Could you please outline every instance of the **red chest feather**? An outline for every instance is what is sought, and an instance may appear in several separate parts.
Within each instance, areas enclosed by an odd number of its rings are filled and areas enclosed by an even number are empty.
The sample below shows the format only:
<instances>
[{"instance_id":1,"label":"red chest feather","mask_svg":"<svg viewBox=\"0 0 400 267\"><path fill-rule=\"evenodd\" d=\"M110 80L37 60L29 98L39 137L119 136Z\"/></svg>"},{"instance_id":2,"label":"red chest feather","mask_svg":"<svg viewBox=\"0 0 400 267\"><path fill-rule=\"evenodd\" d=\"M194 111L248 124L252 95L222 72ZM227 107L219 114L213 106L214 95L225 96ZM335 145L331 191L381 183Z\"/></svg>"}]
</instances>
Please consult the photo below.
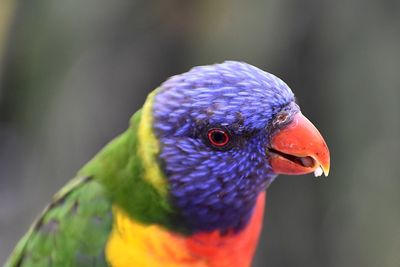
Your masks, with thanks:
<instances>
[{"instance_id":1,"label":"red chest feather","mask_svg":"<svg viewBox=\"0 0 400 267\"><path fill-rule=\"evenodd\" d=\"M258 198L254 212L248 225L240 232L236 234L233 233L221 236L219 232L205 233L206 234L199 233L187 240L188 247L193 254L202 257L207 258L209 262L208 266L219 267L224 266L239 267L250 266L258 241L259 235L261 230L265 200L265 193L261 193Z\"/></svg>"},{"instance_id":2,"label":"red chest feather","mask_svg":"<svg viewBox=\"0 0 400 267\"><path fill-rule=\"evenodd\" d=\"M112 266L117 267L139 266L196 267L247 267L251 265L252 260L257 244L261 229L265 200L265 193L261 193L258 198L256 204L253 214L248 224L244 229L237 233L230 233L222 235L217 231L209 233L198 233L190 237L186 237L172 233L158 226L152 225L143 225L128 218L122 211L117 208L114 209L114 214L115 220L113 230L108 241L106 251L107 259Z\"/></svg>"}]
</instances>

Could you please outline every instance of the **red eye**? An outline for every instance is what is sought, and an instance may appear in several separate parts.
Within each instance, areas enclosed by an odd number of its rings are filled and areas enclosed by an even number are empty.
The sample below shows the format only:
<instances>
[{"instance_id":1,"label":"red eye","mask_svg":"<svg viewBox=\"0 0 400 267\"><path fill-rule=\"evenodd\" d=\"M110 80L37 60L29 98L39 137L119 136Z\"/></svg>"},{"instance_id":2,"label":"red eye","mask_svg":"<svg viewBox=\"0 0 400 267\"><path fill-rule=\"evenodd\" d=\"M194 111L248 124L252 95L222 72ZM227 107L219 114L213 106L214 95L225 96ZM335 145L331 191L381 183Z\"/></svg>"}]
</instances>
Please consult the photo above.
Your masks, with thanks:
<instances>
[{"instance_id":1,"label":"red eye","mask_svg":"<svg viewBox=\"0 0 400 267\"><path fill-rule=\"evenodd\" d=\"M228 144L229 140L230 142L230 138L229 134L225 131L221 129L215 128L209 130L207 135L210 142L213 146L219 147L223 147Z\"/></svg>"}]
</instances>

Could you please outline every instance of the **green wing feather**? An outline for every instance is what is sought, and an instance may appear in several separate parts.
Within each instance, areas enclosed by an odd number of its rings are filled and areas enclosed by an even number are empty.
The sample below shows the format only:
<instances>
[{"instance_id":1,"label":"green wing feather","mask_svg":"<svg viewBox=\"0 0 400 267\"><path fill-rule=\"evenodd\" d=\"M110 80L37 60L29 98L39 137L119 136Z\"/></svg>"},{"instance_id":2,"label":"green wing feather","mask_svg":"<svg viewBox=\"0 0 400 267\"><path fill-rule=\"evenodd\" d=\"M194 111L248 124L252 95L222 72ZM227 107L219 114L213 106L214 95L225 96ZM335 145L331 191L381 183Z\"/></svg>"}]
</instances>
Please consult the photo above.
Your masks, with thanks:
<instances>
[{"instance_id":1,"label":"green wing feather","mask_svg":"<svg viewBox=\"0 0 400 267\"><path fill-rule=\"evenodd\" d=\"M75 178L60 191L54 198L53 202L47 207L39 218L33 225L26 235L22 238L6 263L4 267L21 267L72 266L107 266L104 251L107 239L112 227L112 220L111 203L104 191L104 187L95 180L90 177Z\"/></svg>"},{"instance_id":2,"label":"green wing feather","mask_svg":"<svg viewBox=\"0 0 400 267\"><path fill-rule=\"evenodd\" d=\"M171 207L165 195L160 194L158 190L143 177L144 169L142 162L143 155L139 153L137 131L141 118L141 111L137 111L132 118L130 127L123 133L112 141L79 171L79 176L84 178L75 178L56 194L53 201L18 244L5 266L10 267L57 266L106 266L107 264L104 253L107 239L112 227L112 204L122 208L131 217L145 224L159 224L176 231L185 232L184 228L179 227L176 211ZM150 122L144 118L144 124Z\"/></svg>"}]
</instances>

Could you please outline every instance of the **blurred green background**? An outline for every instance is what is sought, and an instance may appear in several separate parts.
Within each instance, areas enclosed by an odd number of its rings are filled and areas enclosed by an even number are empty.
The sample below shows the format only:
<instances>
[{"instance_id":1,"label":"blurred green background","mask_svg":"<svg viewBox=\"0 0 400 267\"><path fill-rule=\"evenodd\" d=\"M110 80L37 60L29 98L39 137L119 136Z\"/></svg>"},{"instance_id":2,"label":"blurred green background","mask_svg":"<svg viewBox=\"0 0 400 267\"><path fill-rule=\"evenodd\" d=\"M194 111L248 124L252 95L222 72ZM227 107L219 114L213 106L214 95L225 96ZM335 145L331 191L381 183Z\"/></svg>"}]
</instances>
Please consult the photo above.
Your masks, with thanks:
<instances>
[{"instance_id":1,"label":"blurred green background","mask_svg":"<svg viewBox=\"0 0 400 267\"><path fill-rule=\"evenodd\" d=\"M280 176L269 189L266 218L254 266L307 267L380 266L400 266L400 142L400 1L391 0L367 1L356 0L322 1L318 0L184 1L105 0L35 1L0 0L0 264L4 261L17 241L56 191L110 139L126 128L130 115L141 106L147 93L171 75L184 72L194 65L211 64L229 59L245 61L277 75L287 82L296 94L303 111L321 131L331 150L331 173L329 178L316 179L311 175L296 177Z\"/></svg>"}]
</instances>

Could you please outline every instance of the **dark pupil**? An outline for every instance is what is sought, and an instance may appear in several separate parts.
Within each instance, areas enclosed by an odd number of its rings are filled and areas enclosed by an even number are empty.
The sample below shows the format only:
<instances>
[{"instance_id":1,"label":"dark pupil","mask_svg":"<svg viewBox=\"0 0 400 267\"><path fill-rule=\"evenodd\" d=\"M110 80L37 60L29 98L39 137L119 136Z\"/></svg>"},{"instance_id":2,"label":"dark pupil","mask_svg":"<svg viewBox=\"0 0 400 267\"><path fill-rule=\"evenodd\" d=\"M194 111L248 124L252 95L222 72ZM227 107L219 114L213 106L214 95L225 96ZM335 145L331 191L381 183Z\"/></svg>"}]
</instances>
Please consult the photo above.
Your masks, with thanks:
<instances>
[{"instance_id":1,"label":"dark pupil","mask_svg":"<svg viewBox=\"0 0 400 267\"><path fill-rule=\"evenodd\" d=\"M227 138L225 134L224 133L219 131L215 131L212 135L212 138L215 143L219 143L220 144L226 142L226 138Z\"/></svg>"}]
</instances>

